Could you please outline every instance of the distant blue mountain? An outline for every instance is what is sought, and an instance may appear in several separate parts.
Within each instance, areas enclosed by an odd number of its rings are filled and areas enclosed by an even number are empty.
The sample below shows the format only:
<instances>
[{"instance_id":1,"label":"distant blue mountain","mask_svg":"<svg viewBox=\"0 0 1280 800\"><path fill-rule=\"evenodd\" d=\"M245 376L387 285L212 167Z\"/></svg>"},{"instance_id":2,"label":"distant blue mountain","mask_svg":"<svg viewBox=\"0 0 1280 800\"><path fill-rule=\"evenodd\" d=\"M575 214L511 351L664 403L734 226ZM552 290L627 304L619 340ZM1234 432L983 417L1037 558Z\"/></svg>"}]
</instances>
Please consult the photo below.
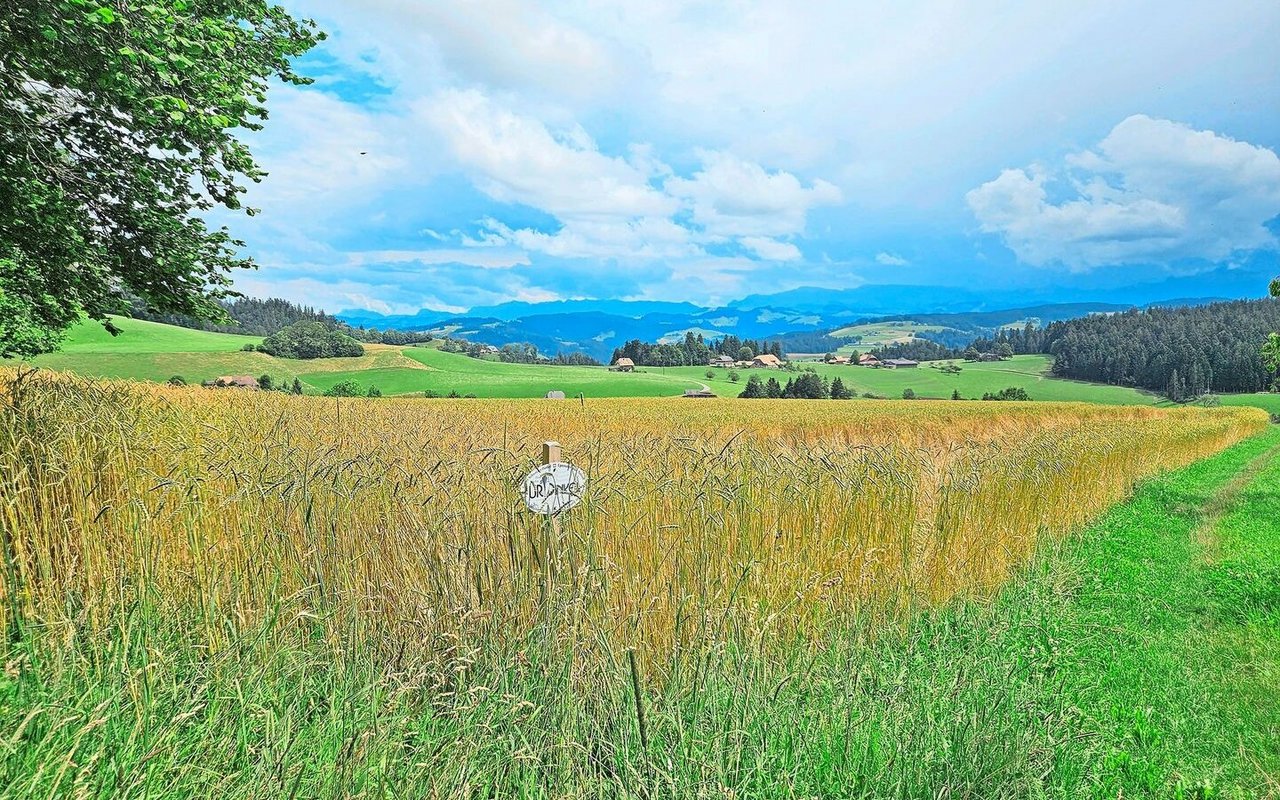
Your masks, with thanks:
<instances>
[{"instance_id":1,"label":"distant blue mountain","mask_svg":"<svg viewBox=\"0 0 1280 800\"><path fill-rule=\"evenodd\" d=\"M583 352L605 361L627 339L655 340L681 338L686 331L695 331L710 339L730 333L745 338L777 338L783 334L828 331L866 319L883 318L938 320L938 316L955 315L955 326L967 330L1029 317L1050 321L1099 312L1154 305L1193 305L1224 298L1261 296L1266 286L1252 274L1239 275L1230 270L1171 277L1159 282L1101 289L1053 284L1031 289L884 284L842 289L802 287L773 294L752 295L713 309L682 302L577 299L539 303L517 301L474 308L462 315L424 309L412 315L386 315L366 310L346 310L335 315L349 324L371 328L439 332L493 345L527 341L546 353Z\"/></svg>"}]
</instances>

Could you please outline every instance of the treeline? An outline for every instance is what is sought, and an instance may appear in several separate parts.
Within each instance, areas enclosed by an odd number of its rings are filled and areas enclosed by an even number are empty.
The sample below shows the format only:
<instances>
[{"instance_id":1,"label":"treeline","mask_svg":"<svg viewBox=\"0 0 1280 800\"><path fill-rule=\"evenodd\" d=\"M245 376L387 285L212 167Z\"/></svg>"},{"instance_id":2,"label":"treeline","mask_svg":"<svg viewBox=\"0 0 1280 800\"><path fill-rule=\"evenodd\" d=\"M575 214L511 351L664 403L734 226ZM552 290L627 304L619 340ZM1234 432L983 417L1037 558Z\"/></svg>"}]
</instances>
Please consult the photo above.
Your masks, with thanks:
<instances>
[{"instance_id":1,"label":"treeline","mask_svg":"<svg viewBox=\"0 0 1280 800\"><path fill-rule=\"evenodd\" d=\"M1054 356L1053 373L1060 377L1142 388L1165 393L1176 402L1215 392L1256 392L1273 386L1274 376L1263 364L1259 353L1270 332L1280 330L1280 300L1262 300L1225 302L1193 307L1159 308L1056 322L1043 331L1042 351Z\"/></svg>"},{"instance_id":2,"label":"treeline","mask_svg":"<svg viewBox=\"0 0 1280 800\"><path fill-rule=\"evenodd\" d=\"M782 342L746 339L731 335L709 342L701 335L691 331L686 333L683 341L676 343L647 343L637 339L627 341L623 346L614 349L610 363L614 363L620 358L630 358L636 365L651 366L674 366L707 365L714 356L723 355L738 360L748 360L767 353L783 358Z\"/></svg>"},{"instance_id":3,"label":"treeline","mask_svg":"<svg viewBox=\"0 0 1280 800\"><path fill-rule=\"evenodd\" d=\"M231 321L224 323L217 323L177 314L161 314L150 310L142 300L135 298L130 300L129 315L134 318L204 331L260 336L271 336L299 322L316 322L362 342L404 345L432 341L434 337L429 333L357 327L348 324L322 310L278 298L261 299L242 297L220 303Z\"/></svg>"},{"instance_id":4,"label":"treeline","mask_svg":"<svg viewBox=\"0 0 1280 800\"><path fill-rule=\"evenodd\" d=\"M1023 328L1002 329L992 337L980 337L974 340L970 346L979 352L995 352L1001 349L1001 345L1007 345L1012 354L1038 354L1047 352L1048 331L1028 322Z\"/></svg>"},{"instance_id":5,"label":"treeline","mask_svg":"<svg viewBox=\"0 0 1280 800\"><path fill-rule=\"evenodd\" d=\"M748 399L825 399L848 400L854 397L853 392L847 388L839 376L829 380L818 374L811 367L794 377L788 379L785 385L781 384L776 377L769 377L766 381L754 373L738 397Z\"/></svg>"},{"instance_id":6,"label":"treeline","mask_svg":"<svg viewBox=\"0 0 1280 800\"><path fill-rule=\"evenodd\" d=\"M151 311L143 301L135 298L130 301L129 315L134 318L205 331L261 336L269 336L292 324L302 321L320 322L331 327L341 326L342 322L320 310L277 298L263 300L254 298L239 298L221 303L231 321L227 323L216 323L177 314L162 314Z\"/></svg>"},{"instance_id":7,"label":"treeline","mask_svg":"<svg viewBox=\"0 0 1280 800\"><path fill-rule=\"evenodd\" d=\"M879 359L901 358L919 361L931 361L949 359L956 359L962 357L963 350L949 347L927 339L915 338L906 342L894 343L875 348L869 351Z\"/></svg>"}]
</instances>

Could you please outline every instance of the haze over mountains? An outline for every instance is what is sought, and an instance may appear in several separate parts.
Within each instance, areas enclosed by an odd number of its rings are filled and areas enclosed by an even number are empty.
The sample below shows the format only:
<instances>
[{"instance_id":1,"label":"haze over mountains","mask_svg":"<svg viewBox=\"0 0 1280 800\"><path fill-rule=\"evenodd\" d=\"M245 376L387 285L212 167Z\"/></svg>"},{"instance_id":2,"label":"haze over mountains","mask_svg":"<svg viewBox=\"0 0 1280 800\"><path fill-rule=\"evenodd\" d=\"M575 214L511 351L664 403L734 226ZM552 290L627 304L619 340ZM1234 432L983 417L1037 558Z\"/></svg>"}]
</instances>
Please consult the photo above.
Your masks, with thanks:
<instances>
[{"instance_id":1,"label":"haze over mountains","mask_svg":"<svg viewBox=\"0 0 1280 800\"><path fill-rule=\"evenodd\" d=\"M1164 281L1109 289L1045 286L1036 290L901 284L865 285L847 289L804 287L771 294L754 294L713 309L691 303L610 299L563 300L539 303L514 302L474 307L464 314L424 309L413 315L388 315L369 310L347 309L336 315L347 323L368 328L435 331L491 345L528 341L545 353L582 352L605 360L615 347L630 339L653 341L676 338L691 330L710 338L731 334L746 338L776 337L786 333L829 331L869 318L992 312L985 320L993 328L1032 317L1041 323L1138 306L1197 304L1217 299L1261 296L1266 288L1253 281L1238 281L1218 273L1170 278Z\"/></svg>"}]
</instances>

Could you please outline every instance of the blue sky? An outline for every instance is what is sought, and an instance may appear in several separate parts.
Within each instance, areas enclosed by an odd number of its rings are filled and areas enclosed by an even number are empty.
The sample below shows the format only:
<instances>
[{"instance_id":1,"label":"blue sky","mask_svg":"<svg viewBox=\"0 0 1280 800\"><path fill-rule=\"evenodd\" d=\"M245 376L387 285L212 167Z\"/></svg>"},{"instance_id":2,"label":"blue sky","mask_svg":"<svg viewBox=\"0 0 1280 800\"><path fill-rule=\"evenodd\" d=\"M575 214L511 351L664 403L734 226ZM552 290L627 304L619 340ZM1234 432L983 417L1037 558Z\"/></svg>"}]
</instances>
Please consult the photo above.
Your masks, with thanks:
<instances>
[{"instance_id":1,"label":"blue sky","mask_svg":"<svg viewBox=\"0 0 1280 800\"><path fill-rule=\"evenodd\" d=\"M263 214L231 223L262 269L237 277L237 288L254 296L281 296L331 309L456 310L510 300L637 298L714 303L801 286L852 287L867 283L926 283L961 286L1124 285L1178 275L1276 272L1280 198L1280 7L1273 2L873 3L823 2L520 2L516 0L289 0L292 12L316 19L331 37L300 65L316 84L271 89L269 126L248 139L270 176L248 196Z\"/></svg>"}]
</instances>

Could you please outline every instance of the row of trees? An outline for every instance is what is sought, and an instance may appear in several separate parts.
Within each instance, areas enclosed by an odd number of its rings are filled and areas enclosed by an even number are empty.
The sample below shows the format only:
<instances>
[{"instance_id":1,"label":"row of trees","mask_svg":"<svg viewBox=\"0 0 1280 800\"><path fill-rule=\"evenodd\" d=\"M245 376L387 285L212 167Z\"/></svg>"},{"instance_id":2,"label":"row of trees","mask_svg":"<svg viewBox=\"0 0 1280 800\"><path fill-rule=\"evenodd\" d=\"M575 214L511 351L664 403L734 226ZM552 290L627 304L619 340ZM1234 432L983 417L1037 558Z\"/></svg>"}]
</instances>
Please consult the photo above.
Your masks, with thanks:
<instances>
[{"instance_id":1,"label":"row of trees","mask_svg":"<svg viewBox=\"0 0 1280 800\"><path fill-rule=\"evenodd\" d=\"M1190 400L1210 392L1255 392L1272 387L1280 359L1270 363L1259 355L1269 345L1271 334L1280 328L1280 301L1266 300L1224 302L1195 307L1157 308L1104 316L1100 315L1053 323L1044 331L1043 349L1054 357L1053 373L1061 377L1137 387L1164 393L1178 401Z\"/></svg>"},{"instance_id":2,"label":"row of trees","mask_svg":"<svg viewBox=\"0 0 1280 800\"><path fill-rule=\"evenodd\" d=\"M838 376L829 381L812 370L804 370L796 377L788 379L785 385L781 384L776 377L769 377L766 381L754 373L749 379L739 397L749 399L828 399L845 400L852 399L854 395Z\"/></svg>"},{"instance_id":3,"label":"row of trees","mask_svg":"<svg viewBox=\"0 0 1280 800\"><path fill-rule=\"evenodd\" d=\"M706 365L714 356L723 355L738 360L749 360L767 352L783 359L783 350L780 342L749 339L744 339L731 335L708 342L702 334L688 331L681 342L667 343L647 343L637 339L629 340L622 346L614 349L610 364L621 358L629 358L637 365L666 367L679 366Z\"/></svg>"}]
</instances>

